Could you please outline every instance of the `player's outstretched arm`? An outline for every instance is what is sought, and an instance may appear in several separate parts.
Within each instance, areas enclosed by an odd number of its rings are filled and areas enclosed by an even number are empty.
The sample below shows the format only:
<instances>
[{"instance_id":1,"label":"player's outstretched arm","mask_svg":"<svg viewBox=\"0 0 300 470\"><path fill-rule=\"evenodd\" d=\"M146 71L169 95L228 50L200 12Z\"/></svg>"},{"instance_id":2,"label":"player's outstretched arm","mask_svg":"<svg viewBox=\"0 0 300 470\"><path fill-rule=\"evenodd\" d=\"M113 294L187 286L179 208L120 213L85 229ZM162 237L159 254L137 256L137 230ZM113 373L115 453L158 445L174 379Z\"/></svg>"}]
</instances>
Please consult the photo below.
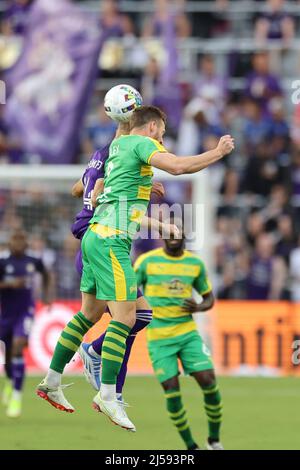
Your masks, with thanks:
<instances>
[{"instance_id":1,"label":"player's outstretched arm","mask_svg":"<svg viewBox=\"0 0 300 470\"><path fill-rule=\"evenodd\" d=\"M234 148L234 139L229 135L225 135L220 140L218 146L214 149L198 155L185 157L177 157L176 155L169 153L160 153L158 152L153 155L150 162L152 166L165 171L171 174L176 175L186 174L199 172L214 163L218 161L231 152Z\"/></svg>"}]
</instances>

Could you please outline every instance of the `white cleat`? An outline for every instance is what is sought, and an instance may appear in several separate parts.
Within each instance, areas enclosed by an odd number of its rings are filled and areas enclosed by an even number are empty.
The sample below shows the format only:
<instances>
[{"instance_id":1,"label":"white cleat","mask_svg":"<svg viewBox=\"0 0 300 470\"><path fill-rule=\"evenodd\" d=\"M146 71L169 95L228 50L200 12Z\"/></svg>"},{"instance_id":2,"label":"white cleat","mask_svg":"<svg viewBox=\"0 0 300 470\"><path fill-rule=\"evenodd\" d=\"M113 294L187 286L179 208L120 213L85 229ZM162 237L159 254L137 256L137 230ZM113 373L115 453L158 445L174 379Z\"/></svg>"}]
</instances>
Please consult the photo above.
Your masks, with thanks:
<instances>
[{"instance_id":1,"label":"white cleat","mask_svg":"<svg viewBox=\"0 0 300 470\"><path fill-rule=\"evenodd\" d=\"M209 444L208 440L206 446L207 450L224 450L224 448L221 442L217 441L210 443Z\"/></svg>"},{"instance_id":2,"label":"white cleat","mask_svg":"<svg viewBox=\"0 0 300 470\"><path fill-rule=\"evenodd\" d=\"M131 432L136 432L136 429L134 425L129 419L124 409L127 405L122 402L118 400L108 401L104 401L101 397L100 392L93 398L93 407L96 411L101 412L107 416L113 423Z\"/></svg>"},{"instance_id":3,"label":"white cleat","mask_svg":"<svg viewBox=\"0 0 300 470\"><path fill-rule=\"evenodd\" d=\"M87 380L97 392L100 390L101 380L100 381L101 367L101 359L96 358L89 353L90 344L86 343L82 343L78 351L78 352L83 363L84 369L84 374Z\"/></svg>"},{"instance_id":4,"label":"white cleat","mask_svg":"<svg viewBox=\"0 0 300 470\"><path fill-rule=\"evenodd\" d=\"M65 385L61 385L57 387L51 387L46 383L45 378L38 386L36 390L36 394L41 398L48 402L54 407L59 410L64 411L68 413L73 413L75 410L73 406L67 401L63 393L63 389L68 387L73 384Z\"/></svg>"}]
</instances>

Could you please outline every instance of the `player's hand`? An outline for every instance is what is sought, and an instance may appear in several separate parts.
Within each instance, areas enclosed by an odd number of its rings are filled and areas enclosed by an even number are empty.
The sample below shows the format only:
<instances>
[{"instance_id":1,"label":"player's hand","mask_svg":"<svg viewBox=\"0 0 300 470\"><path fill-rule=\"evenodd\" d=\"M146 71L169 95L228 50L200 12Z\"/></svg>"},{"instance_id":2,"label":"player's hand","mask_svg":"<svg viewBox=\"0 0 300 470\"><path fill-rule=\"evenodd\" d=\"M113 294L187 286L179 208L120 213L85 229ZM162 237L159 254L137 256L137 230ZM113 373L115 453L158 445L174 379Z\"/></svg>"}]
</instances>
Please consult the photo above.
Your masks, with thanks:
<instances>
[{"instance_id":1,"label":"player's hand","mask_svg":"<svg viewBox=\"0 0 300 470\"><path fill-rule=\"evenodd\" d=\"M165 190L163 184L158 182L153 182L151 194L155 194L160 197L163 197L165 194Z\"/></svg>"},{"instance_id":2,"label":"player's hand","mask_svg":"<svg viewBox=\"0 0 300 470\"><path fill-rule=\"evenodd\" d=\"M184 311L189 313L193 313L198 312L198 307L199 307L197 302L192 298L184 301L183 308Z\"/></svg>"},{"instance_id":3,"label":"player's hand","mask_svg":"<svg viewBox=\"0 0 300 470\"><path fill-rule=\"evenodd\" d=\"M226 136L222 136L219 142L217 147L217 151L221 154L222 157L230 153L231 153L234 148L234 139L229 135L224 135Z\"/></svg>"}]
</instances>

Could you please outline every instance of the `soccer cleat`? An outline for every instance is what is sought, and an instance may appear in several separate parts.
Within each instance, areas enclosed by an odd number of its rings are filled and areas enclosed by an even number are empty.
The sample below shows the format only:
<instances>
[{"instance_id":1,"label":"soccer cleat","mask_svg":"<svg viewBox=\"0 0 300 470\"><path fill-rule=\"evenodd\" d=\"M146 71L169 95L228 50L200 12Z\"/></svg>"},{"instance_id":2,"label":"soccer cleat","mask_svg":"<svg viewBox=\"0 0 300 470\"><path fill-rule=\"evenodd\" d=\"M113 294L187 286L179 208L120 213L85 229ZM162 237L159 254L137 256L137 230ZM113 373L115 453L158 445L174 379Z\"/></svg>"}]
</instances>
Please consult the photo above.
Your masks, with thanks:
<instances>
[{"instance_id":1,"label":"soccer cleat","mask_svg":"<svg viewBox=\"0 0 300 470\"><path fill-rule=\"evenodd\" d=\"M100 377L101 365L101 358L98 359L90 354L88 350L89 350L90 344L86 343L82 343L78 351L79 354L83 363L84 369L84 374L87 380L97 392L100 390L101 381Z\"/></svg>"},{"instance_id":2,"label":"soccer cleat","mask_svg":"<svg viewBox=\"0 0 300 470\"><path fill-rule=\"evenodd\" d=\"M6 413L7 417L12 418L16 418L20 417L22 409L22 403L21 399L18 399L12 398L9 403L7 408Z\"/></svg>"},{"instance_id":3,"label":"soccer cleat","mask_svg":"<svg viewBox=\"0 0 300 470\"><path fill-rule=\"evenodd\" d=\"M3 405L3 406L7 407L8 406L12 396L13 387L11 382L7 380L5 383L2 393L1 401Z\"/></svg>"},{"instance_id":4,"label":"soccer cleat","mask_svg":"<svg viewBox=\"0 0 300 470\"><path fill-rule=\"evenodd\" d=\"M63 393L63 389L68 387L72 385L72 384L65 385L61 385L57 387L49 387L44 379L38 386L36 390L36 394L41 398L48 402L54 407L59 410L64 411L68 413L73 413L75 410L73 406L67 401Z\"/></svg>"},{"instance_id":5,"label":"soccer cleat","mask_svg":"<svg viewBox=\"0 0 300 470\"><path fill-rule=\"evenodd\" d=\"M99 391L98 394L94 397L93 402L93 407L96 411L101 412L107 416L112 422L121 427L131 432L136 432L136 429L134 425L129 419L125 411L125 406L129 406L124 403L119 401L120 400L106 401L102 400L100 393Z\"/></svg>"},{"instance_id":6,"label":"soccer cleat","mask_svg":"<svg viewBox=\"0 0 300 470\"><path fill-rule=\"evenodd\" d=\"M208 440L206 446L207 450L224 450L224 448L221 442L218 441L210 442Z\"/></svg>"}]
</instances>

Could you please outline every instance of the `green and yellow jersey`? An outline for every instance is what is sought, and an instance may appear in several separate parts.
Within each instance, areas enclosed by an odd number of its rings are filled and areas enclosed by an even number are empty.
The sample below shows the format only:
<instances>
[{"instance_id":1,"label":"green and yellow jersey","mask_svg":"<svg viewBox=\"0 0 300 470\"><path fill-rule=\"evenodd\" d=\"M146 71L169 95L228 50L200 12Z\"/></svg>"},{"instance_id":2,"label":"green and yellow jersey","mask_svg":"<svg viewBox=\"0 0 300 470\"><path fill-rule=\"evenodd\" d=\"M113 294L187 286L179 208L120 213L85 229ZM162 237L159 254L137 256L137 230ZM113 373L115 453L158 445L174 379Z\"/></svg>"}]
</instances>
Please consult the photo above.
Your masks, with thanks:
<instances>
[{"instance_id":1,"label":"green and yellow jersey","mask_svg":"<svg viewBox=\"0 0 300 470\"><path fill-rule=\"evenodd\" d=\"M104 191L98 198L99 205L96 209L93 217L90 222L92 224L97 223L103 227L103 232L102 236L122 235L126 238L132 239L135 234L139 229L141 221L146 212L149 203L152 186L152 181L153 171L150 163L153 155L158 152L166 152L165 148L157 141L148 137L137 135L120 136L112 142L110 146L109 156L105 166Z\"/></svg>"},{"instance_id":2,"label":"green and yellow jersey","mask_svg":"<svg viewBox=\"0 0 300 470\"><path fill-rule=\"evenodd\" d=\"M153 319L147 330L147 337L148 341L163 340L167 342L176 342L176 338L181 335L194 334L198 330L191 314L184 311L183 306L184 300L192 298L193 287L199 294L204 295L212 291L211 284L207 277L205 266L201 258L186 250L181 257L173 257L168 255L163 248L158 248L147 253L139 257L134 266L137 277L137 286L142 285L144 288L144 294L153 310Z\"/></svg>"}]
</instances>

